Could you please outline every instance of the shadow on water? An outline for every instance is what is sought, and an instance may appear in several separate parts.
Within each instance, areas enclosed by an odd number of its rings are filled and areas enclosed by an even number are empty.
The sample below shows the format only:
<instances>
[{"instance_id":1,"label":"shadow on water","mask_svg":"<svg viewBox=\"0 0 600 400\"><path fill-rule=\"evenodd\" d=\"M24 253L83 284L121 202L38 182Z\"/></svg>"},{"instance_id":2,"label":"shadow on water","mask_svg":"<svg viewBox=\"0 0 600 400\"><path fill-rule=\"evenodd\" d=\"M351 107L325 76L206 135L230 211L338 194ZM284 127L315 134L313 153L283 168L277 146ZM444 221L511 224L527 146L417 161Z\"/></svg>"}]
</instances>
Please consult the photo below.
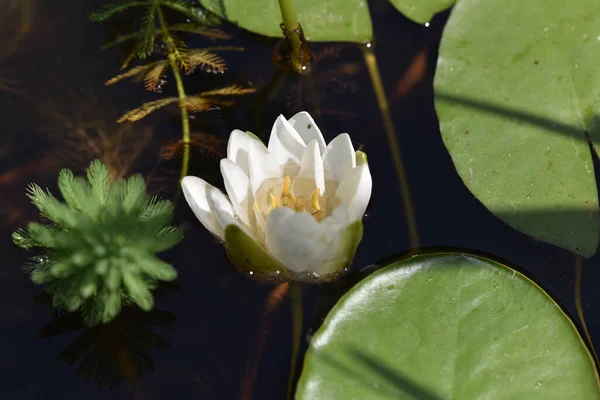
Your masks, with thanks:
<instances>
[{"instance_id":1,"label":"shadow on water","mask_svg":"<svg viewBox=\"0 0 600 400\"><path fill-rule=\"evenodd\" d=\"M84 326L81 314L52 310L53 320L41 328L37 335L38 339L47 339L79 333L78 337L65 347L57 356L57 362L77 366L77 376L85 382L94 382L98 390L118 388L123 382L135 386L147 371L154 372L154 364L152 354L154 349L170 350L170 343L154 330L159 329L171 329L176 319L175 314L167 311L156 309L146 312L135 306L128 306L114 320L109 323L91 327ZM51 304L51 298L46 294L36 297L38 303ZM164 294L166 289L161 288L156 291L157 296Z\"/></svg>"}]
</instances>

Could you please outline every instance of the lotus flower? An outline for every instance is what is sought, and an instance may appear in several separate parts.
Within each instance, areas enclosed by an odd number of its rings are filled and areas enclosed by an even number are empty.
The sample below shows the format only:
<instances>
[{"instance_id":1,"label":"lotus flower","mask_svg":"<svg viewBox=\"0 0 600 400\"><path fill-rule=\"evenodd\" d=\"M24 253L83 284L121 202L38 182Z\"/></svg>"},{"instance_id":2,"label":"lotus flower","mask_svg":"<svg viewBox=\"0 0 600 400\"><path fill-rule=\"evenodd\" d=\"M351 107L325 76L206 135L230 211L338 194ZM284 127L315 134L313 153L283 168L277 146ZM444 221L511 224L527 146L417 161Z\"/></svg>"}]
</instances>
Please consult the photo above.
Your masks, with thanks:
<instances>
[{"instance_id":1,"label":"lotus flower","mask_svg":"<svg viewBox=\"0 0 600 400\"><path fill-rule=\"evenodd\" d=\"M275 121L267 147L253 134L234 129L230 136L227 149L227 158L221 160L220 166L228 196L198 177L187 176L182 179L183 193L192 210L203 225L218 238L225 242L229 259L239 270L256 278L277 281L289 280L320 281L332 279L350 265L362 236L362 219L371 195L372 181L365 154L354 149L348 134L339 134L327 146L320 130L307 112L300 112L287 121L282 115Z\"/></svg>"}]
</instances>

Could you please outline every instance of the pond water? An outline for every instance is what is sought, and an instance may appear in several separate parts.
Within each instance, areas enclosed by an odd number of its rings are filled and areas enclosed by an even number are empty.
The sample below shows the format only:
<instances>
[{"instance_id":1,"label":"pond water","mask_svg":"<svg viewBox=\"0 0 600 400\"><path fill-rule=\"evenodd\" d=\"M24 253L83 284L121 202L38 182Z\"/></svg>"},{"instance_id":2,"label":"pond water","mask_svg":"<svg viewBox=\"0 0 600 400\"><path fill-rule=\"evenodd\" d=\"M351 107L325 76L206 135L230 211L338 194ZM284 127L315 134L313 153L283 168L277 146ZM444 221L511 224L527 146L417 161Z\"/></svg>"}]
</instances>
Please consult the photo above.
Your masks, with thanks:
<instances>
[{"instance_id":1,"label":"pond water","mask_svg":"<svg viewBox=\"0 0 600 400\"><path fill-rule=\"evenodd\" d=\"M54 312L42 291L20 269L29 254L11 243L10 232L37 218L36 210L25 197L25 187L33 181L56 192L57 171L66 166L81 174L90 161L102 154L124 173L140 172L147 177L151 191L165 198L176 198L180 159L164 160L158 154L181 136L178 109L165 109L129 126L112 123L127 110L162 96L128 81L106 87L102 82L117 74L125 53L119 49L101 50L118 27L91 23L86 16L104 2L8 1L12 11L0 17L0 39L15 46L0 51L0 251L5 261L0 273L0 396L4 399L76 398L97 399L280 399L285 397L292 336L291 314L285 286L259 284L239 274L227 261L223 248L197 221L182 198L177 197L175 222L184 228L185 240L161 256L178 269L178 280L158 290L154 312L129 311L109 325L85 330L77 316ZM231 129L247 129L265 138L278 114L288 117L303 109L312 113L328 141L340 132L349 132L356 146L367 152L374 183L372 199L364 221L365 233L350 274L336 283L305 288L304 351L308 340L337 299L366 272L360 270L411 249L402 197L381 116L360 47L350 44L313 44L317 62L310 77L283 76L271 62L279 41L256 36L227 25L222 28L234 36L226 45L245 47L243 52L222 52L229 66L225 74L216 75L197 73L183 78L188 93L229 84L254 85L259 93L242 98L232 107L194 115L191 131L205 135L204 152L193 151L189 172L222 187L219 165ZM422 248L462 248L489 254L519 269L545 288L572 317L576 315L574 287L576 258L572 253L530 238L508 227L484 208L463 185L442 142L433 103L432 84L438 45L448 13L437 16L427 27L414 24L394 10L385 0L370 2L376 38L374 47L389 100L397 139L407 176ZM582 303L591 337L600 334L599 256L583 261ZM29 30L23 28L17 5L30 4ZM207 38L189 37L189 47L215 45ZM164 86L165 95L176 93L171 81ZM112 141L107 155L101 135Z\"/></svg>"}]
</instances>

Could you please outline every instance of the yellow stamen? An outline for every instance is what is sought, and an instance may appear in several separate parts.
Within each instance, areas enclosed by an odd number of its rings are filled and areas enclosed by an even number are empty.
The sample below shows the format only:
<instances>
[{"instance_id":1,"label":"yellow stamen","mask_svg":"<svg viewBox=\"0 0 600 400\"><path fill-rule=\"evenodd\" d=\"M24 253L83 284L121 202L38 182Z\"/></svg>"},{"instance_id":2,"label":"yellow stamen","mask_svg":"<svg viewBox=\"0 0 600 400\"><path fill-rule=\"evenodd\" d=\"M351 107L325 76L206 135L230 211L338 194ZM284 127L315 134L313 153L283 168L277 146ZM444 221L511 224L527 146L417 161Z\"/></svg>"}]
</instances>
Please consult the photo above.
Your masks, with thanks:
<instances>
[{"instance_id":1,"label":"yellow stamen","mask_svg":"<svg viewBox=\"0 0 600 400\"><path fill-rule=\"evenodd\" d=\"M285 176L283 182L282 186L281 203L284 206L292 206L295 202L294 198L290 192L291 188L291 180L289 176Z\"/></svg>"},{"instance_id":2,"label":"yellow stamen","mask_svg":"<svg viewBox=\"0 0 600 400\"><path fill-rule=\"evenodd\" d=\"M319 188L316 188L312 195L311 202L312 208L317 212L321 210L319 203L319 200L320 192Z\"/></svg>"},{"instance_id":3,"label":"yellow stamen","mask_svg":"<svg viewBox=\"0 0 600 400\"><path fill-rule=\"evenodd\" d=\"M283 181L282 188L282 196L287 196L290 194L291 184L291 180L289 176L285 176Z\"/></svg>"},{"instance_id":4,"label":"yellow stamen","mask_svg":"<svg viewBox=\"0 0 600 400\"><path fill-rule=\"evenodd\" d=\"M305 211L304 200L302 196L299 196L296 200L294 208L296 212L303 212Z\"/></svg>"},{"instance_id":5,"label":"yellow stamen","mask_svg":"<svg viewBox=\"0 0 600 400\"><path fill-rule=\"evenodd\" d=\"M316 211L311 214L315 219L317 222L321 222L325 217L325 213L321 210L317 211Z\"/></svg>"},{"instance_id":6,"label":"yellow stamen","mask_svg":"<svg viewBox=\"0 0 600 400\"><path fill-rule=\"evenodd\" d=\"M278 207L278 203L277 199L272 192L270 194L269 192L270 198L269 212L276 208Z\"/></svg>"}]
</instances>

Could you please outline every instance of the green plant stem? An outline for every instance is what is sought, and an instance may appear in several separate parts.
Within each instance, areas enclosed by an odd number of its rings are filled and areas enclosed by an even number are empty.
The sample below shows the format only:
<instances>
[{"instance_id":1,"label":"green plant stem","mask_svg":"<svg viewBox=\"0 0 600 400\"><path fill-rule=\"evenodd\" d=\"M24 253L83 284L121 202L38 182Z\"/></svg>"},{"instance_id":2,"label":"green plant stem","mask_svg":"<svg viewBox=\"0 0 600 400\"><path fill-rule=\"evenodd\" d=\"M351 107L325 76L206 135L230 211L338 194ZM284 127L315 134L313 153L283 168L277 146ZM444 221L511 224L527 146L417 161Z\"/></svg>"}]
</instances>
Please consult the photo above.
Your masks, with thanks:
<instances>
[{"instance_id":1,"label":"green plant stem","mask_svg":"<svg viewBox=\"0 0 600 400\"><path fill-rule=\"evenodd\" d=\"M190 155L190 131L188 111L184 106L186 95L183 83L179 69L175 59L170 54L172 50L175 46L167 28L163 13L159 5L157 5L156 8L164 38L167 43L169 64L173 74L176 84L178 94L180 113L181 111L182 131L183 155L181 172L180 177L180 182L187 174Z\"/></svg>"},{"instance_id":2,"label":"green plant stem","mask_svg":"<svg viewBox=\"0 0 600 400\"><path fill-rule=\"evenodd\" d=\"M292 65L297 72L302 71L301 59L302 43L298 31L300 27L297 19L295 6L294 4L294 0L278 0L284 27L286 31L286 36L291 52Z\"/></svg>"},{"instance_id":3,"label":"green plant stem","mask_svg":"<svg viewBox=\"0 0 600 400\"><path fill-rule=\"evenodd\" d=\"M292 351L289 372L287 394L287 400L293 400L293 389L296 372L296 368L301 341L303 320L303 308L301 284L297 282L290 282L289 290L291 302L292 310L293 336L292 347Z\"/></svg>"},{"instance_id":4,"label":"green plant stem","mask_svg":"<svg viewBox=\"0 0 600 400\"><path fill-rule=\"evenodd\" d=\"M383 120L387 139L389 143L400 188L408 227L411 250L413 251L419 247L419 238L414 210L413 207L405 168L404 168L399 144L396 137L395 130L391 116L387 99L379 70L376 58L371 45L363 46L363 54L370 76L378 104Z\"/></svg>"},{"instance_id":5,"label":"green plant stem","mask_svg":"<svg viewBox=\"0 0 600 400\"><path fill-rule=\"evenodd\" d=\"M589 333L586 322L584 316L583 308L581 300L582 296L581 292L583 267L582 256L575 254L575 274L574 291L575 303L578 316L582 325L583 330L586 337L588 346L591 349L592 355L598 367L600 365L600 361L594 347L591 336Z\"/></svg>"}]
</instances>

